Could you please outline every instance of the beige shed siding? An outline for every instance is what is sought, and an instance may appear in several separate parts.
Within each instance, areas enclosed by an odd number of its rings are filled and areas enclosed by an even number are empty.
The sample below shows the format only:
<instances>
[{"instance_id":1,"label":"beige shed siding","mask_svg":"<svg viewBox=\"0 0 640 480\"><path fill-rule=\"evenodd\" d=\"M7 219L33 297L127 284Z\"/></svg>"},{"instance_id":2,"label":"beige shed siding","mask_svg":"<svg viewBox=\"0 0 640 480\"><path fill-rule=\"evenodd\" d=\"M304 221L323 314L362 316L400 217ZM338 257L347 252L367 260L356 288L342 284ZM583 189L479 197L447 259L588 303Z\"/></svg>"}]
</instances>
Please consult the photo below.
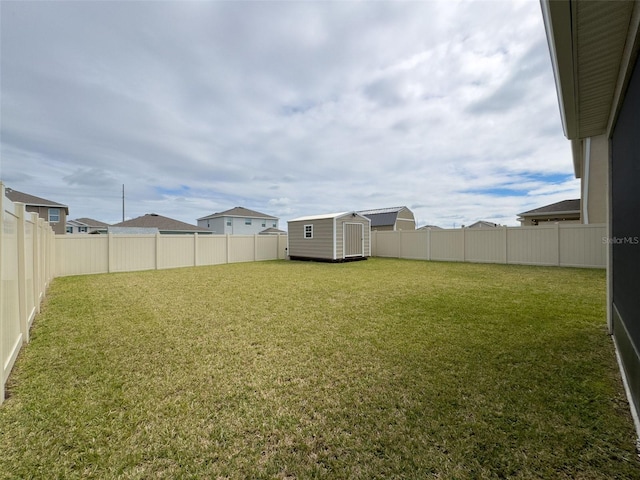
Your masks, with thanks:
<instances>
[{"instance_id":1,"label":"beige shed siding","mask_svg":"<svg viewBox=\"0 0 640 480\"><path fill-rule=\"evenodd\" d=\"M412 212L408 209L402 209L398 214L396 221L396 230L415 230L416 225L414 216Z\"/></svg>"},{"instance_id":2,"label":"beige shed siding","mask_svg":"<svg viewBox=\"0 0 640 480\"><path fill-rule=\"evenodd\" d=\"M334 259L334 237L333 218L326 219L304 220L289 223L289 255L291 256L327 259ZM313 238L307 239L304 238L304 225L313 225Z\"/></svg>"}]
</instances>

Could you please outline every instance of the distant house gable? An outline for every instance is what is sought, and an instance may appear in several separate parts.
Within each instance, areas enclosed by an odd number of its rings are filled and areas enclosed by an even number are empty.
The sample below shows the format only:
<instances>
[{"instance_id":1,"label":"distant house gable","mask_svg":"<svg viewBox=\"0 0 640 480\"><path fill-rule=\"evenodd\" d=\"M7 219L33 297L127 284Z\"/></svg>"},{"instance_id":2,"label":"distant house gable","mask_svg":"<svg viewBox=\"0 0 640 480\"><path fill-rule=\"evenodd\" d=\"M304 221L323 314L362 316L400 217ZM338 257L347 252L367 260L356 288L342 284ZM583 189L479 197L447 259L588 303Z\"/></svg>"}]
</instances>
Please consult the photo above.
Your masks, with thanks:
<instances>
[{"instance_id":1,"label":"distant house gable","mask_svg":"<svg viewBox=\"0 0 640 480\"><path fill-rule=\"evenodd\" d=\"M56 234L66 234L66 219L69 214L69 207L63 204L22 192L9 188L5 188L5 195L11 201L25 204L25 208L27 212L32 212L37 213L39 217L44 219L49 223Z\"/></svg>"},{"instance_id":2,"label":"distant house gable","mask_svg":"<svg viewBox=\"0 0 640 480\"><path fill-rule=\"evenodd\" d=\"M580 223L580 199L569 199L547 205L518 214L522 226L526 226L537 225L544 222L561 222Z\"/></svg>"},{"instance_id":3,"label":"distant house gable","mask_svg":"<svg viewBox=\"0 0 640 480\"><path fill-rule=\"evenodd\" d=\"M467 228L495 228L500 226L501 225L495 223L482 220L480 220L468 226Z\"/></svg>"},{"instance_id":4,"label":"distant house gable","mask_svg":"<svg viewBox=\"0 0 640 480\"><path fill-rule=\"evenodd\" d=\"M85 218L80 218L71 220L67 220L66 225L66 229L67 233L71 234L80 233L106 233L110 224L89 218L83 217Z\"/></svg>"},{"instance_id":5,"label":"distant house gable","mask_svg":"<svg viewBox=\"0 0 640 480\"><path fill-rule=\"evenodd\" d=\"M157 228L161 234L189 234L193 233L210 234L211 232L205 228L200 227L153 213L149 213L139 217L115 224L113 227Z\"/></svg>"},{"instance_id":6,"label":"distant house gable","mask_svg":"<svg viewBox=\"0 0 640 480\"><path fill-rule=\"evenodd\" d=\"M357 213L371 219L371 230L415 230L415 220L413 212L404 205L399 207L392 207L357 211Z\"/></svg>"},{"instance_id":7,"label":"distant house gable","mask_svg":"<svg viewBox=\"0 0 640 480\"><path fill-rule=\"evenodd\" d=\"M279 218L242 207L234 207L234 208L221 212L214 213L197 219L198 226L205 228L214 233L219 234L253 235L258 234L268 228L278 228Z\"/></svg>"}]
</instances>

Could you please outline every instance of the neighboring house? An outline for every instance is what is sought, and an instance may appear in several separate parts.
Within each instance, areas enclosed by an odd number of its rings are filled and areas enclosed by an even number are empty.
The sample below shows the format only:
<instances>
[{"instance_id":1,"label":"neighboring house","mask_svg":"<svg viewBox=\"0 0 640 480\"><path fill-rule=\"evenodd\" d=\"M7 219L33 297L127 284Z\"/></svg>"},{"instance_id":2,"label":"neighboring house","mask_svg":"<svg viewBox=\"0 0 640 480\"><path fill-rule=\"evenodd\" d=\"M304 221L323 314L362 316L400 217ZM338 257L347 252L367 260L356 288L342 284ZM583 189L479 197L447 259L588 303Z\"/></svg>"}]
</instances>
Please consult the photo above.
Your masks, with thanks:
<instances>
[{"instance_id":1,"label":"neighboring house","mask_svg":"<svg viewBox=\"0 0 640 480\"><path fill-rule=\"evenodd\" d=\"M285 235L288 233L284 231L276 228L274 228L270 227L258 233L261 235Z\"/></svg>"},{"instance_id":2,"label":"neighboring house","mask_svg":"<svg viewBox=\"0 0 640 480\"><path fill-rule=\"evenodd\" d=\"M473 229L482 228L493 228L500 227L500 225L495 223L486 221L480 220L466 227L467 228L475 228Z\"/></svg>"},{"instance_id":3,"label":"neighboring house","mask_svg":"<svg viewBox=\"0 0 640 480\"><path fill-rule=\"evenodd\" d=\"M210 234L211 232L205 228L199 227L153 213L150 213L136 218L117 223L109 228L109 232L113 233L116 231L112 227L156 228L162 234L191 234L195 233L204 234Z\"/></svg>"},{"instance_id":4,"label":"neighboring house","mask_svg":"<svg viewBox=\"0 0 640 480\"><path fill-rule=\"evenodd\" d=\"M438 230L442 229L441 227L433 225L425 225L418 228L416 229L419 230Z\"/></svg>"},{"instance_id":5,"label":"neighboring house","mask_svg":"<svg viewBox=\"0 0 640 480\"><path fill-rule=\"evenodd\" d=\"M607 245L607 286L606 307L609 330L613 338L638 435L640 435L640 296L638 292L640 265L640 138L638 131L640 117L640 1L559 1L541 0L541 6L554 74L564 134L571 142L575 176L582 179L582 223L607 223L607 237L601 240Z\"/></svg>"},{"instance_id":6,"label":"neighboring house","mask_svg":"<svg viewBox=\"0 0 640 480\"><path fill-rule=\"evenodd\" d=\"M572 199L562 201L541 207L518 214L521 226L529 226L547 223L580 223L580 199Z\"/></svg>"},{"instance_id":7,"label":"neighboring house","mask_svg":"<svg viewBox=\"0 0 640 480\"><path fill-rule=\"evenodd\" d=\"M69 214L69 207L63 204L18 191L9 188L5 188L5 195L10 201L24 203L27 212L34 212L49 223L56 234L66 234L66 219Z\"/></svg>"},{"instance_id":8,"label":"neighboring house","mask_svg":"<svg viewBox=\"0 0 640 480\"><path fill-rule=\"evenodd\" d=\"M371 220L371 231L416 230L415 218L413 212L405 206L399 207L383 208L357 211L357 213L365 216Z\"/></svg>"},{"instance_id":9,"label":"neighboring house","mask_svg":"<svg viewBox=\"0 0 640 480\"><path fill-rule=\"evenodd\" d=\"M196 219L198 226L217 234L253 235L258 234L266 229L271 228L277 229L279 218L265 214L242 207L235 207L235 208Z\"/></svg>"},{"instance_id":10,"label":"neighboring house","mask_svg":"<svg viewBox=\"0 0 640 480\"><path fill-rule=\"evenodd\" d=\"M107 229L109 226L109 224L96 220L89 218L78 218L80 219L67 220L66 225L66 233L71 234L84 234L107 233Z\"/></svg>"},{"instance_id":11,"label":"neighboring house","mask_svg":"<svg viewBox=\"0 0 640 480\"><path fill-rule=\"evenodd\" d=\"M351 260L365 259L371 255L371 222L367 217L355 212L342 212L322 215L299 217L288 222L288 254L291 259L307 259L337 262Z\"/></svg>"}]
</instances>

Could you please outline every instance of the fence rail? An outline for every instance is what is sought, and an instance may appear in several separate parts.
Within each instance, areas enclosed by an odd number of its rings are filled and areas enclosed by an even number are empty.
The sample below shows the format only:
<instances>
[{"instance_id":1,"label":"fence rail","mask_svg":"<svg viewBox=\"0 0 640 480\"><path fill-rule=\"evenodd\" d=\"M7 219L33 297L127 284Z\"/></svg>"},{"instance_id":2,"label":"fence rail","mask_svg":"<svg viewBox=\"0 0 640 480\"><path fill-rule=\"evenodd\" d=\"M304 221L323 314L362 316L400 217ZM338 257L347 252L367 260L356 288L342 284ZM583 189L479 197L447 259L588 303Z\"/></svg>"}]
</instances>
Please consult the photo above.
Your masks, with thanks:
<instances>
[{"instance_id":1,"label":"fence rail","mask_svg":"<svg viewBox=\"0 0 640 480\"><path fill-rule=\"evenodd\" d=\"M481 229L459 229L396 231L391 232L381 231L372 232L372 256L443 261L539 265L574 267L605 268L607 255L607 229L605 224L584 225L580 224L555 224L547 226L517 227L504 227Z\"/></svg>"},{"instance_id":2,"label":"fence rail","mask_svg":"<svg viewBox=\"0 0 640 480\"><path fill-rule=\"evenodd\" d=\"M4 402L6 381L22 346L29 341L29 330L45 294L47 286L53 277L53 254L55 234L49 224L32 212L27 212L24 204L11 202L5 196L5 188L0 182L0 211L2 215L2 225L0 229L0 384L0 403Z\"/></svg>"}]
</instances>

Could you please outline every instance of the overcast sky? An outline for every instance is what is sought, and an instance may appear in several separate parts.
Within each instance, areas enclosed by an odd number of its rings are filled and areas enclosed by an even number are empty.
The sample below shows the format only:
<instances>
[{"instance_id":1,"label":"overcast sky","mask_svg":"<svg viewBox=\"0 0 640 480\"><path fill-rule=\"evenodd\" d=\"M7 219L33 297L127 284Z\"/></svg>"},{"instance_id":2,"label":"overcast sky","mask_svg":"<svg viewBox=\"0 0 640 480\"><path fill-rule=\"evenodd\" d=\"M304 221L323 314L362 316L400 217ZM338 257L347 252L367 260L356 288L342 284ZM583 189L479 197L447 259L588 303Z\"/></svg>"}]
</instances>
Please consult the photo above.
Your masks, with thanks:
<instances>
[{"instance_id":1,"label":"overcast sky","mask_svg":"<svg viewBox=\"0 0 640 480\"><path fill-rule=\"evenodd\" d=\"M69 205L71 218L89 217L110 223L122 221L122 184L125 188L127 219L153 212L193 224L202 216L240 206L280 217L280 226L298 216L405 205L412 209L419 225L433 224L448 228L481 220L516 226L518 213L553 202L579 197L579 182L573 175L570 146L563 134L539 1L306 2L240 1L167 1L17 2L1 1L1 181L8 187Z\"/></svg>"}]
</instances>

